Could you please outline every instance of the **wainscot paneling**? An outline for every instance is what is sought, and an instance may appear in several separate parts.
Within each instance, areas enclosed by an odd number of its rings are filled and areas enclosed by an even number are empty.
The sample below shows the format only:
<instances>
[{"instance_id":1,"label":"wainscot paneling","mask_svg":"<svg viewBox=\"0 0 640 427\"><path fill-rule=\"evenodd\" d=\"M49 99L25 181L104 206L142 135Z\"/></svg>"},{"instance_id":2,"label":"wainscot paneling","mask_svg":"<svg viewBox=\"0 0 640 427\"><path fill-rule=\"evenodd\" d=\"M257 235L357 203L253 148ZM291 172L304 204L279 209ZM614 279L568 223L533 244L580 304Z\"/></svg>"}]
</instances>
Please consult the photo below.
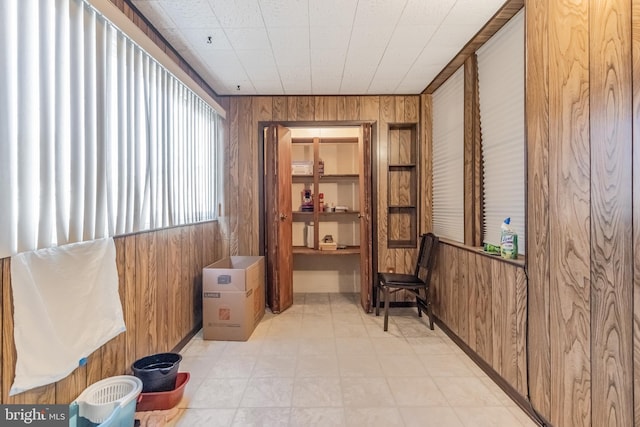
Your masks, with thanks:
<instances>
[{"instance_id":1,"label":"wainscot paneling","mask_svg":"<svg viewBox=\"0 0 640 427\"><path fill-rule=\"evenodd\" d=\"M524 341L526 302L526 294L524 266L521 262L510 262L488 255L456 243L441 240L433 277L434 313L442 323L474 352L516 391L523 395L526 395L526 359L524 355Z\"/></svg>"},{"instance_id":2,"label":"wainscot paneling","mask_svg":"<svg viewBox=\"0 0 640 427\"><path fill-rule=\"evenodd\" d=\"M154 353L174 350L201 327L202 317L202 268L229 254L223 250L228 246L221 237L217 220L192 225L129 235L115 238L120 297L127 330L113 339L89 356L88 363L57 383L41 387L10 397L8 393L14 378L16 354L13 338L13 307L10 271L10 258L0 259L0 313L2 317L0 361L1 361L1 404L27 403L32 404L67 404L77 397L86 387L103 378L116 375L131 374L130 365L139 358Z\"/></svg>"}]
</instances>

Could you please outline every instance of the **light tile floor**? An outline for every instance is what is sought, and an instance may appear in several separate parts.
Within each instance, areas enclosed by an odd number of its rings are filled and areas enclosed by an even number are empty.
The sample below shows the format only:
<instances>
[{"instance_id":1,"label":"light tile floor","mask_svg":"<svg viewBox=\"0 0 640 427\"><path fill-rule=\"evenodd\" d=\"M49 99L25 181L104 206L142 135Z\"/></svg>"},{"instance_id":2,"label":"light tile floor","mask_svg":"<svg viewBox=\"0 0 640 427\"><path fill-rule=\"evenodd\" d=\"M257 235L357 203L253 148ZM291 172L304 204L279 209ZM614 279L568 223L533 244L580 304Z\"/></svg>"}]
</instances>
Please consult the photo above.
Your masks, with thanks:
<instances>
[{"instance_id":1,"label":"light tile floor","mask_svg":"<svg viewBox=\"0 0 640 427\"><path fill-rule=\"evenodd\" d=\"M180 371L190 371L190 379L181 403L179 416L170 423L171 427L256 426L347 426L530 427L537 425L439 329L431 332L426 325L426 318L418 318L415 309L393 308L389 320L389 332L383 332L382 317L364 313L359 304L359 294L318 294L295 294L293 306L281 314L267 313L247 342L204 341L200 332L183 349Z\"/></svg>"}]
</instances>

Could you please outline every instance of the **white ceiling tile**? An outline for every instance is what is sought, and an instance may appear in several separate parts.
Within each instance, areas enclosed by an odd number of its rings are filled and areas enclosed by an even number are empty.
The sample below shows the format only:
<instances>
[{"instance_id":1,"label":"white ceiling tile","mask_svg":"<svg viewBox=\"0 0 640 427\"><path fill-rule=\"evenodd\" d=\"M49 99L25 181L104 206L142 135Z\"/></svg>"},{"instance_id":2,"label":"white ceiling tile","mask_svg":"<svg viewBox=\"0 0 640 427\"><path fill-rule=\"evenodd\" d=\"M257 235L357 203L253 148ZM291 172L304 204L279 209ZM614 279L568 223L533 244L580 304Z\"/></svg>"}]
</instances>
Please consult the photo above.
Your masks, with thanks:
<instances>
[{"instance_id":1,"label":"white ceiling tile","mask_svg":"<svg viewBox=\"0 0 640 427\"><path fill-rule=\"evenodd\" d=\"M289 51L279 54L276 58L276 64L280 70L285 69L301 69L299 68L309 69L310 65L310 59L308 51Z\"/></svg>"},{"instance_id":2,"label":"white ceiling tile","mask_svg":"<svg viewBox=\"0 0 640 427\"><path fill-rule=\"evenodd\" d=\"M265 80L270 79L279 80L278 70L275 63L272 55L268 51L262 50L238 50L236 53L244 69L249 77L253 80Z\"/></svg>"},{"instance_id":3,"label":"white ceiling tile","mask_svg":"<svg viewBox=\"0 0 640 427\"><path fill-rule=\"evenodd\" d=\"M407 26L397 27L391 37L387 50L392 50L408 48L409 47L422 49L433 36L437 30L437 26L429 25L413 25Z\"/></svg>"},{"instance_id":4,"label":"white ceiling tile","mask_svg":"<svg viewBox=\"0 0 640 427\"><path fill-rule=\"evenodd\" d=\"M256 90L251 81L245 78L239 78L239 77L233 80L229 79L225 81L229 82L225 86L225 93L231 95L256 95ZM240 86L240 89L237 87Z\"/></svg>"},{"instance_id":5,"label":"white ceiling tile","mask_svg":"<svg viewBox=\"0 0 640 427\"><path fill-rule=\"evenodd\" d=\"M349 46L349 54L358 49L368 51L375 55L380 55L386 47L393 32L394 28L389 26L382 26L378 27L354 27Z\"/></svg>"},{"instance_id":6,"label":"white ceiling tile","mask_svg":"<svg viewBox=\"0 0 640 427\"><path fill-rule=\"evenodd\" d=\"M186 29L182 31L182 36L185 42L200 52L205 53L211 50L226 50L233 49L225 34L223 29L217 28L219 29ZM208 37L211 37L211 43L207 42Z\"/></svg>"},{"instance_id":7,"label":"white ceiling tile","mask_svg":"<svg viewBox=\"0 0 640 427\"><path fill-rule=\"evenodd\" d=\"M134 4L207 82L219 94L235 95L236 84L242 84L242 93L281 94L337 93L354 95L368 93L420 93L499 8L505 0L145 0L132 0ZM213 44L205 43L208 36L213 38Z\"/></svg>"},{"instance_id":8,"label":"white ceiling tile","mask_svg":"<svg viewBox=\"0 0 640 427\"><path fill-rule=\"evenodd\" d=\"M341 26L351 27L353 23L358 0L309 0L309 18L311 26L332 27L332 26L343 27Z\"/></svg>"},{"instance_id":9,"label":"white ceiling tile","mask_svg":"<svg viewBox=\"0 0 640 427\"><path fill-rule=\"evenodd\" d=\"M250 50L261 49L270 50L271 48L266 30L264 27L255 27L251 28L232 28L226 29L226 35L233 49L240 50Z\"/></svg>"},{"instance_id":10,"label":"white ceiling tile","mask_svg":"<svg viewBox=\"0 0 640 427\"><path fill-rule=\"evenodd\" d=\"M394 93L398 85L398 79L378 79L374 78L371 82L367 90L367 93L372 94L390 94Z\"/></svg>"},{"instance_id":11,"label":"white ceiling tile","mask_svg":"<svg viewBox=\"0 0 640 427\"><path fill-rule=\"evenodd\" d=\"M452 9L445 23L450 24L478 26L478 29L494 15L500 8L504 4L504 0L458 0Z\"/></svg>"},{"instance_id":12,"label":"white ceiling tile","mask_svg":"<svg viewBox=\"0 0 640 427\"><path fill-rule=\"evenodd\" d=\"M317 68L312 68L312 82L323 80L332 80L340 82L342 78L343 72L342 68L321 67Z\"/></svg>"},{"instance_id":13,"label":"white ceiling tile","mask_svg":"<svg viewBox=\"0 0 640 427\"><path fill-rule=\"evenodd\" d=\"M408 0L398 24L399 26L432 25L439 25L447 16L456 2L456 0Z\"/></svg>"},{"instance_id":14,"label":"white ceiling tile","mask_svg":"<svg viewBox=\"0 0 640 427\"><path fill-rule=\"evenodd\" d=\"M283 79L284 93L288 95L299 94L311 94L311 85L310 81L304 80L294 80L284 81Z\"/></svg>"},{"instance_id":15,"label":"white ceiling tile","mask_svg":"<svg viewBox=\"0 0 640 427\"><path fill-rule=\"evenodd\" d=\"M271 28L280 27L285 28L293 26L309 26L309 21L308 4L307 0L259 0L260 7L266 25Z\"/></svg>"},{"instance_id":16,"label":"white ceiling tile","mask_svg":"<svg viewBox=\"0 0 640 427\"><path fill-rule=\"evenodd\" d=\"M219 21L220 25L226 28L247 28L264 26L263 18L257 0L209 0L209 3Z\"/></svg>"},{"instance_id":17,"label":"white ceiling tile","mask_svg":"<svg viewBox=\"0 0 640 427\"><path fill-rule=\"evenodd\" d=\"M281 51L284 53L287 51L292 50L296 51L309 49L309 31L308 27L292 27L290 28L270 28L268 32L274 54L279 55Z\"/></svg>"},{"instance_id":18,"label":"white ceiling tile","mask_svg":"<svg viewBox=\"0 0 640 427\"><path fill-rule=\"evenodd\" d=\"M253 80L252 82L257 94L264 95L279 95L284 93L284 90L279 80L274 80L271 79L267 80Z\"/></svg>"},{"instance_id":19,"label":"white ceiling tile","mask_svg":"<svg viewBox=\"0 0 640 427\"><path fill-rule=\"evenodd\" d=\"M351 36L351 27L320 27L312 26L310 29L310 49L346 49L349 43Z\"/></svg>"},{"instance_id":20,"label":"white ceiling tile","mask_svg":"<svg viewBox=\"0 0 640 427\"><path fill-rule=\"evenodd\" d=\"M158 3L171 18L178 28L184 29L187 28L218 28L219 24L211 8L206 0L183 0L179 1L169 0L159 0Z\"/></svg>"},{"instance_id":21,"label":"white ceiling tile","mask_svg":"<svg viewBox=\"0 0 640 427\"><path fill-rule=\"evenodd\" d=\"M315 79L312 82L312 87L313 93L330 94L334 94L339 93L340 87L340 80L330 79L323 80Z\"/></svg>"},{"instance_id":22,"label":"white ceiling tile","mask_svg":"<svg viewBox=\"0 0 640 427\"><path fill-rule=\"evenodd\" d=\"M318 67L326 68L329 67L342 69L344 65L346 57L346 51L342 50L328 49L321 49L317 50L311 50L311 65L314 69Z\"/></svg>"},{"instance_id":23,"label":"white ceiling tile","mask_svg":"<svg viewBox=\"0 0 640 427\"><path fill-rule=\"evenodd\" d=\"M395 25L399 18L407 0L359 0L357 5L356 14L354 22L354 26L369 26L373 27Z\"/></svg>"}]
</instances>

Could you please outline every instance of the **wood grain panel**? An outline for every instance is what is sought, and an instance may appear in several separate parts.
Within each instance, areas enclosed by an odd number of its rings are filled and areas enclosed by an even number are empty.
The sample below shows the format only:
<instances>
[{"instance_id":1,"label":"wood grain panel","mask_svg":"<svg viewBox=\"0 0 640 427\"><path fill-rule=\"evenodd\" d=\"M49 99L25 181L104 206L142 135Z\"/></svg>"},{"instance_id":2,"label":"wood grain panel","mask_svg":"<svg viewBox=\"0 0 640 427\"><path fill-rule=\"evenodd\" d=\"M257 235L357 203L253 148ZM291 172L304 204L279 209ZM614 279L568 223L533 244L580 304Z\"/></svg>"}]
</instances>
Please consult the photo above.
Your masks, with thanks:
<instances>
[{"instance_id":1,"label":"wood grain panel","mask_svg":"<svg viewBox=\"0 0 640 427\"><path fill-rule=\"evenodd\" d=\"M550 218L549 234L553 237L550 246L551 272L550 283L551 295L550 322L551 366L551 395L557 397L552 404L550 422L555 425L591 426L591 398L590 281L590 242L591 236L588 218L590 213L589 98L589 2L550 1L549 42L549 77L550 81L549 102L549 211L555 213Z\"/></svg>"},{"instance_id":2,"label":"wood grain panel","mask_svg":"<svg viewBox=\"0 0 640 427\"><path fill-rule=\"evenodd\" d=\"M360 120L371 121L378 121L379 117L380 105L380 96L361 96L360 115ZM377 131L380 132L380 129Z\"/></svg>"},{"instance_id":3,"label":"wood grain panel","mask_svg":"<svg viewBox=\"0 0 640 427\"><path fill-rule=\"evenodd\" d=\"M482 189L481 185L482 169L479 100L478 70L477 55L471 54L464 63L464 210L465 214L464 235L464 243L469 246L482 246L482 229L481 225L482 215Z\"/></svg>"},{"instance_id":4,"label":"wood grain panel","mask_svg":"<svg viewBox=\"0 0 640 427\"><path fill-rule=\"evenodd\" d=\"M591 365L592 425L633 425L633 395L627 391L633 388L633 378L628 374L633 368L633 325L633 298L632 205L632 127L631 32L631 1L590 1L590 62L591 236Z\"/></svg>"},{"instance_id":5,"label":"wood grain panel","mask_svg":"<svg viewBox=\"0 0 640 427\"><path fill-rule=\"evenodd\" d=\"M515 271L515 328L515 335L516 339L515 346L515 355L517 383L513 384L522 396L527 396L527 340L526 336L527 332L526 328L527 304L527 283L525 271L521 268L516 268Z\"/></svg>"},{"instance_id":6,"label":"wood grain panel","mask_svg":"<svg viewBox=\"0 0 640 427\"><path fill-rule=\"evenodd\" d=\"M239 126L247 119L242 114L239 100L234 100L230 106L230 112L231 120L228 143L228 161L228 171L223 175L228 183L227 187L229 192L228 208L229 210L229 229L227 234L228 238L230 255L236 255L239 253L238 242L238 235L239 219L241 214L240 209L240 180L239 176L240 172L239 145Z\"/></svg>"},{"instance_id":7,"label":"wood grain panel","mask_svg":"<svg viewBox=\"0 0 640 427\"><path fill-rule=\"evenodd\" d=\"M203 258L203 237L204 235L203 224L196 224L189 227L192 231L190 235L190 242L192 250L191 259L193 263L192 275L193 279L192 302L194 309L193 311L194 315L190 325L198 324L202 324L202 280Z\"/></svg>"},{"instance_id":8,"label":"wood grain panel","mask_svg":"<svg viewBox=\"0 0 640 427\"><path fill-rule=\"evenodd\" d=\"M153 311L155 304L155 290L152 290L149 283L149 253L152 245L150 242L151 238L147 233L135 235L135 245L136 249L135 260L135 285L136 293L135 297L136 305L136 320L147 326L136 329L136 343L135 360L153 353L155 338L155 332L156 325Z\"/></svg>"},{"instance_id":9,"label":"wood grain panel","mask_svg":"<svg viewBox=\"0 0 640 427\"><path fill-rule=\"evenodd\" d=\"M550 322L550 255L549 222L549 63L548 4L550 0L528 1L525 16L526 61L525 61L527 156L527 252L529 283L529 309L528 313L529 333L530 394L534 407L549 420L551 416L551 391L550 338L549 334Z\"/></svg>"},{"instance_id":10,"label":"wood grain panel","mask_svg":"<svg viewBox=\"0 0 640 427\"><path fill-rule=\"evenodd\" d=\"M422 94L432 94L464 63L466 59L488 40L524 6L524 0L507 0L501 8L446 66L427 87Z\"/></svg>"},{"instance_id":11,"label":"wood grain panel","mask_svg":"<svg viewBox=\"0 0 640 427\"><path fill-rule=\"evenodd\" d=\"M126 340L125 355L127 361L134 361L137 359L136 354L136 338L137 330L143 323L143 318L141 313L140 318L137 317L136 302L136 239L134 234L120 238L124 240L125 252L125 287L124 300L127 302L123 308L123 316L127 330L126 335Z\"/></svg>"},{"instance_id":12,"label":"wood grain panel","mask_svg":"<svg viewBox=\"0 0 640 427\"><path fill-rule=\"evenodd\" d=\"M420 113L420 98L416 96L404 96L404 113L402 121L408 123L415 123L419 121Z\"/></svg>"},{"instance_id":13,"label":"wood grain panel","mask_svg":"<svg viewBox=\"0 0 640 427\"><path fill-rule=\"evenodd\" d=\"M475 344L477 353L489 364L493 361L493 344L494 340L493 327L493 319L492 312L494 309L492 297L494 280L492 276L492 270L491 266L494 262L488 256L474 255L475 260L473 281L476 288L476 315L475 319L469 319L474 324L469 328L475 331Z\"/></svg>"},{"instance_id":14,"label":"wood grain panel","mask_svg":"<svg viewBox=\"0 0 640 427\"><path fill-rule=\"evenodd\" d=\"M100 376L102 378L118 375L127 370L125 353L121 351L126 348L126 333L122 333L111 340L101 349L100 356L101 360L100 365L101 369ZM125 307L128 301L125 298L125 278L126 274L125 269L125 239L114 239L114 243L116 250L116 263L118 270L119 289L118 289L123 315L126 311Z\"/></svg>"},{"instance_id":15,"label":"wood grain panel","mask_svg":"<svg viewBox=\"0 0 640 427\"><path fill-rule=\"evenodd\" d=\"M240 122L238 128L238 164L239 194L244 195L256 194L257 185L255 181L254 159L257 159L257 146L251 142L256 140L256 136L257 122L255 122L252 114L252 109L253 97L242 97L238 103L238 114L247 119ZM238 204L238 252L233 255L240 255L251 254L252 246L252 242L257 235L259 230L255 229L257 214L253 209L253 203L256 197L239 197Z\"/></svg>"},{"instance_id":16,"label":"wood grain panel","mask_svg":"<svg viewBox=\"0 0 640 427\"><path fill-rule=\"evenodd\" d=\"M465 343L469 344L469 323L470 311L469 309L471 297L469 278L469 257L471 253L467 251L457 251L456 256L458 260L458 273L459 281L457 303L455 311L457 316L458 335Z\"/></svg>"},{"instance_id":17,"label":"wood grain panel","mask_svg":"<svg viewBox=\"0 0 640 427\"><path fill-rule=\"evenodd\" d=\"M10 258L6 258L2 260L2 300L3 304L2 315L2 327L3 331L2 338L2 375L1 379L2 385L2 403L9 404L24 403L22 395L13 396L9 397L9 391L13 382L15 374L15 366L17 357L14 342L13 300L11 287Z\"/></svg>"},{"instance_id":18,"label":"wood grain panel","mask_svg":"<svg viewBox=\"0 0 640 427\"><path fill-rule=\"evenodd\" d=\"M634 323L633 331L634 335L633 350L634 364L633 375L634 385L633 389L634 397L634 425L640 425L640 264L637 260L640 256L640 149L636 149L640 146L640 115L640 8L635 1L632 7L632 24L633 94L633 189L633 241L634 277L633 281L634 311L633 319Z\"/></svg>"},{"instance_id":19,"label":"wood grain panel","mask_svg":"<svg viewBox=\"0 0 640 427\"><path fill-rule=\"evenodd\" d=\"M288 108L287 97L283 96L276 96L272 98L272 120L277 121L284 121L288 120Z\"/></svg>"},{"instance_id":20,"label":"wood grain panel","mask_svg":"<svg viewBox=\"0 0 640 427\"><path fill-rule=\"evenodd\" d=\"M157 339L156 346L154 353L159 352L166 348L171 348L178 343L172 341L169 337L169 324L172 319L169 318L169 307L172 303L169 293L168 258L168 230L160 230L154 233L155 239L155 254L154 263L156 296L156 322L157 328L156 335Z\"/></svg>"},{"instance_id":21,"label":"wood grain panel","mask_svg":"<svg viewBox=\"0 0 640 427\"><path fill-rule=\"evenodd\" d=\"M420 195L420 217L419 233L432 231L432 211L431 207L432 195L432 116L432 95L421 95L420 99L421 111L421 122L420 130L421 134L420 143L418 149L418 157L420 160L419 168Z\"/></svg>"},{"instance_id":22,"label":"wood grain panel","mask_svg":"<svg viewBox=\"0 0 640 427\"><path fill-rule=\"evenodd\" d=\"M182 284L182 267L181 256L182 252L181 235L182 235L181 228L172 228L167 231L167 254L169 299L171 301L167 308L167 314L168 318L173 320L168 324L168 336L171 341L177 343L181 339L182 333L180 326L181 322L176 320L180 319L182 309L185 305L182 301L182 294L181 290Z\"/></svg>"},{"instance_id":23,"label":"wood grain panel","mask_svg":"<svg viewBox=\"0 0 640 427\"><path fill-rule=\"evenodd\" d=\"M395 251L388 248L387 243L391 230L388 230L388 220L387 203L389 187L386 173L389 161L388 156L389 151L388 130L388 124L396 121L395 112L395 97L389 96L381 96L380 101L379 126L377 151L378 157L377 165L378 175L377 190L377 214L378 240L377 244L378 254L378 269L382 271L386 271L390 268L397 269Z\"/></svg>"},{"instance_id":24,"label":"wood grain panel","mask_svg":"<svg viewBox=\"0 0 640 427\"><path fill-rule=\"evenodd\" d=\"M493 336L493 361L492 365L497 372L515 388L517 388L518 382L516 321L517 317L516 294L516 268L504 262L493 262L491 267L493 280L492 295L493 314L492 318Z\"/></svg>"}]
</instances>

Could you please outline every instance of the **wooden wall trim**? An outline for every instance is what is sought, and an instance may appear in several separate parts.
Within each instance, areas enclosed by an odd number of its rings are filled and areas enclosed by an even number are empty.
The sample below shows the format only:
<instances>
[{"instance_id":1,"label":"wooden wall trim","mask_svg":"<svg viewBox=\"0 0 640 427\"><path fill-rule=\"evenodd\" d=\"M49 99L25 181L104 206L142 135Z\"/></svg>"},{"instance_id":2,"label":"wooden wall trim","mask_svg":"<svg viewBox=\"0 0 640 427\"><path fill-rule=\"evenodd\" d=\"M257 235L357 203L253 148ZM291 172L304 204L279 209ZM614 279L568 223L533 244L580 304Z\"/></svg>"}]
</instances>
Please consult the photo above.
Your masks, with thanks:
<instances>
[{"instance_id":1,"label":"wooden wall trim","mask_svg":"<svg viewBox=\"0 0 640 427\"><path fill-rule=\"evenodd\" d=\"M549 198L550 224L549 228L551 269L550 286L551 292L550 305L551 331L550 335L551 361L551 395L556 397L552 402L550 420L556 426L591 426L591 364L590 355L592 343L590 337L590 256L591 232L589 222L591 177L590 173L589 92L589 2L549 1L549 159Z\"/></svg>"},{"instance_id":2,"label":"wooden wall trim","mask_svg":"<svg viewBox=\"0 0 640 427\"><path fill-rule=\"evenodd\" d=\"M550 322L550 256L549 213L549 53L548 15L549 0L527 1L525 17L525 52L526 57L525 80L526 95L525 99L527 143L527 253L530 261L527 266L529 281L529 325L528 338L532 344L529 348L530 377L529 392L534 405L548 420L551 409Z\"/></svg>"},{"instance_id":3,"label":"wooden wall trim","mask_svg":"<svg viewBox=\"0 0 640 427\"><path fill-rule=\"evenodd\" d=\"M483 197L482 190L482 149L481 145L479 91L477 54L473 53L466 60L464 64L464 214L464 244L470 246L481 246L483 237L482 230Z\"/></svg>"},{"instance_id":4,"label":"wooden wall trim","mask_svg":"<svg viewBox=\"0 0 640 427\"><path fill-rule=\"evenodd\" d=\"M475 52L498 31L520 10L524 7L524 0L507 0L503 6L498 11L443 69L426 88L422 93L425 94L433 94L467 59L471 55Z\"/></svg>"},{"instance_id":5,"label":"wooden wall trim","mask_svg":"<svg viewBox=\"0 0 640 427\"><path fill-rule=\"evenodd\" d=\"M591 425L633 425L633 396L628 391L633 388L633 347L633 272L633 259L632 198L632 104L631 1L592 1L589 12L590 74L590 111L591 211L591 293L590 298L591 320L591 384L592 408Z\"/></svg>"},{"instance_id":6,"label":"wooden wall trim","mask_svg":"<svg viewBox=\"0 0 640 427\"><path fill-rule=\"evenodd\" d=\"M120 297L127 330L113 339L89 356L88 363L58 382L9 397L8 393L14 378L16 357L13 334L13 308L10 271L10 258L0 259L0 311L2 319L0 358L1 367L0 404L68 404L80 394L87 386L103 378L116 375L130 374L130 366L136 359L152 353L179 350L179 345L201 328L202 316L202 268L227 254L216 251L221 242L217 220L187 226L129 235L115 238Z\"/></svg>"},{"instance_id":7,"label":"wooden wall trim","mask_svg":"<svg viewBox=\"0 0 640 427\"><path fill-rule=\"evenodd\" d=\"M640 121L640 8L635 3L632 7L632 77L633 109L632 113L633 133L632 140L633 148L633 193L632 198L633 222L633 263L634 267L633 280L633 338L633 373L634 385L633 389L634 401L634 425L640 425L640 264L638 260L640 256L640 129Z\"/></svg>"},{"instance_id":8,"label":"wooden wall trim","mask_svg":"<svg viewBox=\"0 0 640 427\"><path fill-rule=\"evenodd\" d=\"M432 117L433 112L432 99L432 95L421 95L420 98L421 109L420 128L421 133L419 153L420 161L420 188L422 189L420 197L420 222L419 229L421 233L431 232L433 228L432 219L432 182L433 178L432 151L433 134Z\"/></svg>"}]
</instances>

